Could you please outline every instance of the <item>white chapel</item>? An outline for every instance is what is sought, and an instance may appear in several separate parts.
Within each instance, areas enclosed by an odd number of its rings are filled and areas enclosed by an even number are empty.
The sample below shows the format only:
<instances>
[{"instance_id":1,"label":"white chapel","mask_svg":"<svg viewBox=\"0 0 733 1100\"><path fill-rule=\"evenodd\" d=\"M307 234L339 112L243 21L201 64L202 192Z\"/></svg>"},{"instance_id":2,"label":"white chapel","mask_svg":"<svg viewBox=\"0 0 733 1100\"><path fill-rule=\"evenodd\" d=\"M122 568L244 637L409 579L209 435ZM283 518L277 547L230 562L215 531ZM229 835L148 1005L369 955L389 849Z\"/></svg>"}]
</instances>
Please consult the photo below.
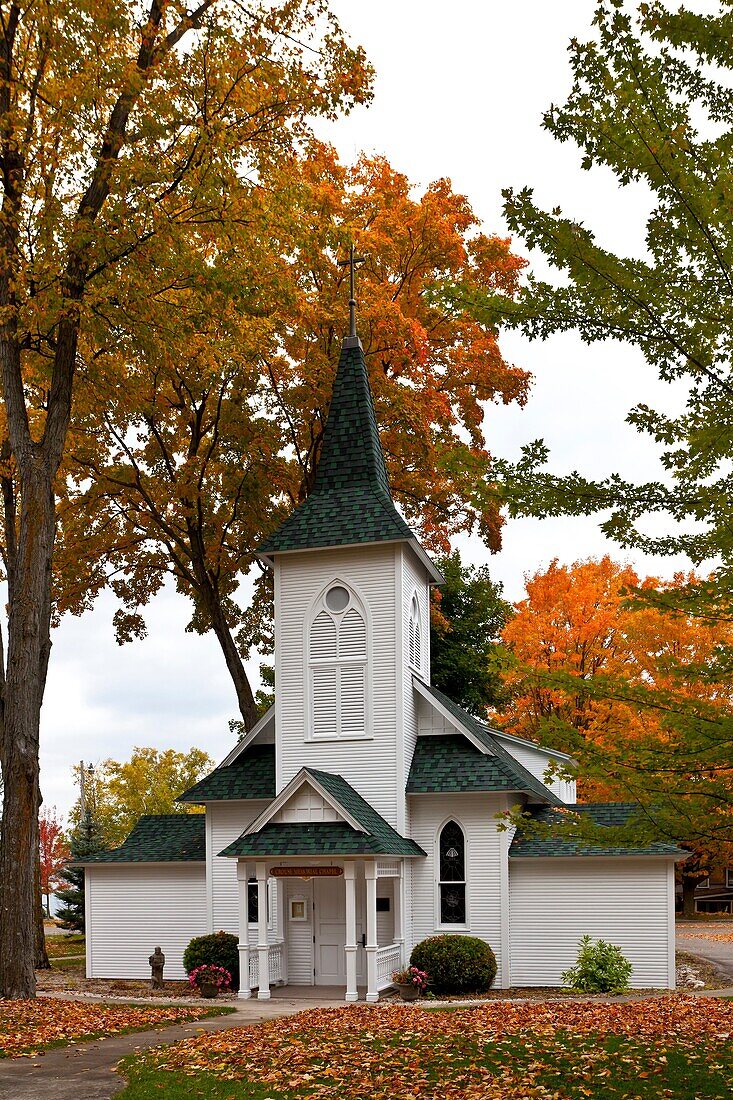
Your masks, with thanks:
<instances>
[{"instance_id":1,"label":"white chapel","mask_svg":"<svg viewBox=\"0 0 733 1100\"><path fill-rule=\"evenodd\" d=\"M123 845L86 863L87 969L88 977L147 977L149 954L158 943L167 957L166 977L184 978L182 954L192 936L223 930L239 936L240 996L267 999L276 986L339 986L346 1001L377 1001L417 942L440 933L477 935L496 952L498 987L559 985L584 933L616 943L633 964L632 986L674 986L674 862L682 853L662 843L635 849L577 843L500 828L499 814L518 805L547 824L561 820L566 806L609 826L625 821L631 807L621 804L575 804L574 783L547 778L552 763L568 763L563 755L492 729L430 686L429 588L442 577L392 501L362 346L353 331L343 342L313 491L259 550L273 574L275 613L275 703L214 771L181 797L204 807L205 813L142 817Z\"/></svg>"}]
</instances>

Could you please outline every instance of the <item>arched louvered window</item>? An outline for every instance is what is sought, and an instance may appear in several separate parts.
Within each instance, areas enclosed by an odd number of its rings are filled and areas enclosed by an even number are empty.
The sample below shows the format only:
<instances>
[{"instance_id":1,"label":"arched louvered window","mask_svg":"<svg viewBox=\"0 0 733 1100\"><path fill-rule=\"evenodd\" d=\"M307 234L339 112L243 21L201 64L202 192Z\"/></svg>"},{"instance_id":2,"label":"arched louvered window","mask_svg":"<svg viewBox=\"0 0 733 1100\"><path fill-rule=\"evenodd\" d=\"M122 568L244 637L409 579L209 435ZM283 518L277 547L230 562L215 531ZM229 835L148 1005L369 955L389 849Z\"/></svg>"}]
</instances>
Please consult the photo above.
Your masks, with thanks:
<instances>
[{"instance_id":1,"label":"arched louvered window","mask_svg":"<svg viewBox=\"0 0 733 1100\"><path fill-rule=\"evenodd\" d=\"M422 641L419 603L416 595L413 595L411 603L409 627L409 660L412 667L421 672L421 663Z\"/></svg>"},{"instance_id":2,"label":"arched louvered window","mask_svg":"<svg viewBox=\"0 0 733 1100\"><path fill-rule=\"evenodd\" d=\"M311 735L316 738L349 738L365 736L367 731L367 625L363 609L354 595L342 585L334 584L326 591L315 610L311 623L309 639L309 663L311 698Z\"/></svg>"},{"instance_id":3,"label":"arched louvered window","mask_svg":"<svg viewBox=\"0 0 733 1100\"><path fill-rule=\"evenodd\" d=\"M463 831L458 823L451 819L441 830L439 840L439 911L441 926L466 924L466 876L465 839Z\"/></svg>"}]
</instances>

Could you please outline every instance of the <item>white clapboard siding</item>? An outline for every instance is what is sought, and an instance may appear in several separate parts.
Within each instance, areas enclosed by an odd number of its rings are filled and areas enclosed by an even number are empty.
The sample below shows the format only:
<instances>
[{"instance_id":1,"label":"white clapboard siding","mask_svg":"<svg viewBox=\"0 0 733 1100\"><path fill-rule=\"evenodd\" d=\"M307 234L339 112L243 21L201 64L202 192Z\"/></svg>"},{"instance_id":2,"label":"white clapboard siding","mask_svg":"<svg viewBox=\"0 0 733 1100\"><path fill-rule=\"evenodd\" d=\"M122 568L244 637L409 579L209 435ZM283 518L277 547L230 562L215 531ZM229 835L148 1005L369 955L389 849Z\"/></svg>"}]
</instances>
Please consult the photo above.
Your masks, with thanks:
<instances>
[{"instance_id":1,"label":"white clapboard siding","mask_svg":"<svg viewBox=\"0 0 733 1100\"><path fill-rule=\"evenodd\" d=\"M293 794L275 815L270 819L275 823L312 822L335 822L345 820L330 803L326 802L322 795L307 783L303 783Z\"/></svg>"},{"instance_id":2,"label":"white clapboard siding","mask_svg":"<svg viewBox=\"0 0 733 1100\"><path fill-rule=\"evenodd\" d=\"M207 932L205 865L200 864L115 865L87 867L87 977L150 978L149 957L159 945L166 957L164 977L184 980L183 953L191 938Z\"/></svg>"},{"instance_id":3,"label":"white clapboard siding","mask_svg":"<svg viewBox=\"0 0 733 1100\"><path fill-rule=\"evenodd\" d=\"M399 888L398 880L392 879L379 879L377 885L377 897L389 899L389 911L377 911L377 939L379 946L387 946L394 942L394 904L395 882Z\"/></svg>"},{"instance_id":4,"label":"white clapboard siding","mask_svg":"<svg viewBox=\"0 0 733 1100\"><path fill-rule=\"evenodd\" d=\"M466 840L466 867L468 928L455 930L480 937L489 943L497 957L498 971L495 984L501 987L506 976L502 971L502 933L506 939L506 917L502 918L502 876L502 865L506 860L506 841L498 831L494 815L506 807L506 798L498 795L422 795L410 797L411 836L427 852L427 859L412 860L412 945L430 936L452 930L440 927L437 900L438 854L438 833L443 824L451 818L461 824Z\"/></svg>"},{"instance_id":5,"label":"white clapboard siding","mask_svg":"<svg viewBox=\"0 0 733 1100\"><path fill-rule=\"evenodd\" d=\"M430 677L429 629L429 589L426 571L409 546L401 546L397 565L401 570L402 604L404 651L402 657L403 677L403 732L404 778L406 783L418 733L418 709L419 701L412 683L413 670L409 651L410 625L413 597L417 597L423 626L420 645L420 662L418 670L423 680L429 683Z\"/></svg>"},{"instance_id":6,"label":"white clapboard siding","mask_svg":"<svg viewBox=\"0 0 733 1100\"><path fill-rule=\"evenodd\" d=\"M510 860L510 939L511 981L514 986L560 986L562 973L575 963L579 939L586 934L611 942L620 947L634 967L630 983L637 988L666 987L674 985L674 969L669 967L673 952L674 923L672 919L674 895L670 887L671 861L658 859L566 858Z\"/></svg>"},{"instance_id":7,"label":"white clapboard siding","mask_svg":"<svg viewBox=\"0 0 733 1100\"><path fill-rule=\"evenodd\" d=\"M575 783L568 783L556 776L548 783L545 777L548 767L553 760L551 751L518 744L510 739L500 739L501 745L533 775L552 790L561 800L567 803L574 803L576 799L575 788Z\"/></svg>"},{"instance_id":8,"label":"white clapboard siding","mask_svg":"<svg viewBox=\"0 0 733 1100\"><path fill-rule=\"evenodd\" d=\"M397 718L395 671L395 550L391 544L277 555L275 584L276 674L277 724L279 743L277 786L279 792L304 765L340 774L391 823L396 823L398 798L404 797L396 776ZM304 713L310 687L305 678L309 663L306 647L306 626L317 599L331 583L341 583L352 589L363 607L370 660L366 688L368 737L344 737L332 740L308 739Z\"/></svg>"},{"instance_id":9,"label":"white clapboard siding","mask_svg":"<svg viewBox=\"0 0 733 1100\"><path fill-rule=\"evenodd\" d=\"M210 867L211 916L210 931L222 930L239 935L237 871L237 860L227 857L220 857L219 853L240 836L247 826L265 810L268 804L267 800L245 800L240 801L208 803L206 811L207 819L207 844L209 849Z\"/></svg>"}]
</instances>

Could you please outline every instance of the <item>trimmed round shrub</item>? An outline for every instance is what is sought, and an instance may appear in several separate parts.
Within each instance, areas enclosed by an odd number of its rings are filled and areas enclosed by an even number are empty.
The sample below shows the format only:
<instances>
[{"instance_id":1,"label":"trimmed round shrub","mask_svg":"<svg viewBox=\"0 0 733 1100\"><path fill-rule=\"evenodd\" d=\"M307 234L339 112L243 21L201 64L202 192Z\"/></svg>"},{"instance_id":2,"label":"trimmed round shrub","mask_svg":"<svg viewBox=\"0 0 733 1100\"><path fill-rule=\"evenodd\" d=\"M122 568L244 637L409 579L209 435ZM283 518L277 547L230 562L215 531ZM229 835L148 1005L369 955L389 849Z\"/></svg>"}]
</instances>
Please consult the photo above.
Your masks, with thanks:
<instances>
[{"instance_id":1,"label":"trimmed round shrub","mask_svg":"<svg viewBox=\"0 0 733 1100\"><path fill-rule=\"evenodd\" d=\"M231 989L239 990L239 963L238 940L237 936L222 931L216 933L195 937L189 942L183 956L183 962L185 970L189 974L198 967L204 965L210 965L222 967L230 973L232 977Z\"/></svg>"},{"instance_id":2,"label":"trimmed round shrub","mask_svg":"<svg viewBox=\"0 0 733 1100\"><path fill-rule=\"evenodd\" d=\"M498 970L494 951L485 941L472 936L445 934L429 938L416 945L411 954L410 963L427 973L430 989L437 994L485 993L491 986Z\"/></svg>"}]
</instances>

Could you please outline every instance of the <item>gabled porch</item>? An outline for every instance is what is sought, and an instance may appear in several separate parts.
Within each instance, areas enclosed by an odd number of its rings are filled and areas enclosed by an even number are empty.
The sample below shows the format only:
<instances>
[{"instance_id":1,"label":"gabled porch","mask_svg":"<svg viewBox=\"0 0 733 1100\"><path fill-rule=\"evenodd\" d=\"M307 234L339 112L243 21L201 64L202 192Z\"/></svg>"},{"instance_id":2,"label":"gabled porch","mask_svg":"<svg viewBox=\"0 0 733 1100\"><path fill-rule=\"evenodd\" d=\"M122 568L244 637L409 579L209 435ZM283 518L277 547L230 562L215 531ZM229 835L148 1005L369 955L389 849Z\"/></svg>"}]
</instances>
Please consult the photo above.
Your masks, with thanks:
<instances>
[{"instance_id":1,"label":"gabled porch","mask_svg":"<svg viewBox=\"0 0 733 1100\"><path fill-rule=\"evenodd\" d=\"M391 973L404 962L405 860L426 855L417 844L401 835L339 775L303 768L246 831L220 854L237 859L239 905L240 997L249 998L256 987L258 999L270 999L272 985L325 986L343 985L345 1001L357 1001L360 987L366 987L366 1001L377 1002L380 991L391 985ZM257 943L250 942L251 890L256 889ZM277 911L269 914L268 903Z\"/></svg>"},{"instance_id":2,"label":"gabled porch","mask_svg":"<svg viewBox=\"0 0 733 1100\"><path fill-rule=\"evenodd\" d=\"M391 973L404 964L404 860L350 859L317 860L282 859L275 861L239 861L237 870L240 896L240 998L269 999L275 986L301 991L340 988L347 1003L363 997L369 1002L377 1002L380 992L391 986ZM258 903L257 939L250 943L250 891L256 883ZM268 897L277 909L275 919L268 921Z\"/></svg>"}]
</instances>

